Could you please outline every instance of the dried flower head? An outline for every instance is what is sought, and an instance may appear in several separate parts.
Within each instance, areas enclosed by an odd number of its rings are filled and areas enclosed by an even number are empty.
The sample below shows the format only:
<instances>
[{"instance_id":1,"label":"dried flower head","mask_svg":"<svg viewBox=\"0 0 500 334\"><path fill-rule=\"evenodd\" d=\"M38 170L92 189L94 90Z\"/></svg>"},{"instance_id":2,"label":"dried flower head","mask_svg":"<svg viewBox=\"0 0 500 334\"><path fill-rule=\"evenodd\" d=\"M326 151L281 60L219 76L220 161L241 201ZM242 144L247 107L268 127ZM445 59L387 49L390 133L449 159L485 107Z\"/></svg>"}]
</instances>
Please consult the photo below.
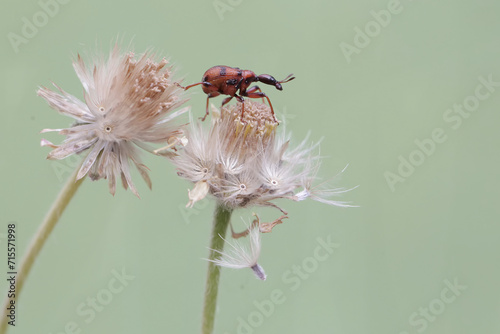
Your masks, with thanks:
<instances>
[{"instance_id":1,"label":"dried flower head","mask_svg":"<svg viewBox=\"0 0 500 334\"><path fill-rule=\"evenodd\" d=\"M48 155L47 159L62 159L73 154L78 154L86 150L90 150L82 165L77 177L81 178L88 174L92 180L108 179L110 192L114 195L116 187L116 177L120 176L125 189L130 188L135 195L139 196L130 175L130 161L134 164L150 188L151 184L147 167L143 165L139 156L140 148L150 152L154 149L146 143L170 143L172 147L184 133L172 120L187 110L184 109L172 112L184 102L180 97L181 91L171 80L172 68L165 58L156 63L153 54L147 52L136 59L132 52L122 54L116 45L106 61L103 56L97 56L91 66L86 66L80 55L72 64L83 86L85 103L56 86L60 94L43 87L38 90L38 95L44 98L51 107L63 114L73 118L77 121L70 127L65 129L46 129L41 132L56 131L67 137L61 145L55 145L46 140L42 140L41 145L55 148ZM166 156L175 154L170 151L164 151Z\"/></svg>"},{"instance_id":2,"label":"dried flower head","mask_svg":"<svg viewBox=\"0 0 500 334\"><path fill-rule=\"evenodd\" d=\"M238 239L238 240L229 241L223 238L229 248L226 252L215 250L220 256L213 260L209 260L219 266L235 269L251 268L258 279L266 280L266 275L263 268L257 263L261 250L261 234L258 228L249 228L249 246L247 246Z\"/></svg>"},{"instance_id":3,"label":"dried flower head","mask_svg":"<svg viewBox=\"0 0 500 334\"><path fill-rule=\"evenodd\" d=\"M340 206L350 206L345 203L329 199L330 196L346 191L345 189L330 189L324 184L317 187L312 186L317 174L321 158L316 152L319 144L308 144L308 137L293 149L289 149L289 138L283 130L282 135L275 134L278 124L274 119L268 106L263 104L246 100L245 111L241 120L241 104L226 106L220 111L212 106L212 127L206 130L200 123L192 123L187 135L189 144L172 159L177 168L179 175L195 184L194 189L189 192L189 207L209 193L221 204L231 209L255 206L270 206L278 208L286 215L285 211L271 201L283 198L299 201L309 198L328 204Z\"/></svg>"}]
</instances>

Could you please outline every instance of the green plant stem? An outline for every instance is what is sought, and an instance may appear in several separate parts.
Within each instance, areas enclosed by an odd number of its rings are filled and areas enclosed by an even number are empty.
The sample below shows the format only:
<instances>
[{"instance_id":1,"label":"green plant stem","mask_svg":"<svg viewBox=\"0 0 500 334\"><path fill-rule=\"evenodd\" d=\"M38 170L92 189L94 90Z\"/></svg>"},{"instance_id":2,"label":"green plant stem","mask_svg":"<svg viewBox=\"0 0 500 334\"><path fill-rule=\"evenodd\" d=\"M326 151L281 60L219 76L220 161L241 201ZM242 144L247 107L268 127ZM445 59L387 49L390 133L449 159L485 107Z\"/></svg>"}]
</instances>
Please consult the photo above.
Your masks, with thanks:
<instances>
[{"instance_id":1,"label":"green plant stem","mask_svg":"<svg viewBox=\"0 0 500 334\"><path fill-rule=\"evenodd\" d=\"M35 235L25 254L17 271L15 286L15 298L12 299L6 296L3 306L2 312L2 317L0 320L0 334L5 334L7 330L7 325L10 320L7 316L7 307L13 299L15 302L16 310L18 310L18 300L25 281L31 270L34 262L38 256L47 239L63 213L65 209L84 179L76 180L77 173L80 168L78 167L70 177L62 189Z\"/></svg>"},{"instance_id":2,"label":"green plant stem","mask_svg":"<svg viewBox=\"0 0 500 334\"><path fill-rule=\"evenodd\" d=\"M208 266L203 313L202 334L212 334L213 332L217 298L220 273L220 267L209 261ZM232 210L218 204L215 210L210 246L209 260L214 260L219 254L215 251L222 251L224 246L224 238L230 221Z\"/></svg>"}]
</instances>

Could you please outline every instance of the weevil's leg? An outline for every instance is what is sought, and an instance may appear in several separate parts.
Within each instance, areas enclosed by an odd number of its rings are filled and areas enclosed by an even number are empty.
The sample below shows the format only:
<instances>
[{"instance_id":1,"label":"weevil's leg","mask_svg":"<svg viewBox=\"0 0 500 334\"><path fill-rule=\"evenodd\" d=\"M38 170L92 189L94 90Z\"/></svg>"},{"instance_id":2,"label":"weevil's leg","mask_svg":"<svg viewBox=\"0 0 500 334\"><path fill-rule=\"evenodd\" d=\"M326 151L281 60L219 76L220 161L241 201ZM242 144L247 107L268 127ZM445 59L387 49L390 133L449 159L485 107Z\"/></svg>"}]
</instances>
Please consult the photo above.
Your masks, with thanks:
<instances>
[{"instance_id":1,"label":"weevil's leg","mask_svg":"<svg viewBox=\"0 0 500 334\"><path fill-rule=\"evenodd\" d=\"M234 96L230 96L226 98L225 98L222 103L221 108L230 101L233 97Z\"/></svg>"},{"instance_id":2,"label":"weevil's leg","mask_svg":"<svg viewBox=\"0 0 500 334\"><path fill-rule=\"evenodd\" d=\"M244 110L245 112L244 105L244 98L241 96L239 96L235 94L234 96L238 101L239 102L242 104L242 110L240 119L242 123L247 123L247 122L243 120Z\"/></svg>"},{"instance_id":3,"label":"weevil's leg","mask_svg":"<svg viewBox=\"0 0 500 334\"><path fill-rule=\"evenodd\" d=\"M249 93L248 90L246 96L250 98L264 98L264 96L267 100L271 109L272 115L276 123L279 123L276 118L275 115L273 108L273 107L269 98L265 93L261 92L253 92Z\"/></svg>"},{"instance_id":4,"label":"weevil's leg","mask_svg":"<svg viewBox=\"0 0 500 334\"><path fill-rule=\"evenodd\" d=\"M204 117L200 117L201 121L204 121L209 114L209 99L216 96L220 95L219 93L215 92L211 93L210 92L207 96L206 109L206 115L205 113Z\"/></svg>"},{"instance_id":5,"label":"weevil's leg","mask_svg":"<svg viewBox=\"0 0 500 334\"><path fill-rule=\"evenodd\" d=\"M250 87L246 92L247 93L252 93L258 91L258 92L262 92L261 89L257 86L252 86L254 87ZM262 98L262 102L265 103L264 98Z\"/></svg>"},{"instance_id":6,"label":"weevil's leg","mask_svg":"<svg viewBox=\"0 0 500 334\"><path fill-rule=\"evenodd\" d=\"M186 86L186 87L181 86L179 83L175 82L174 84L179 87L185 90L187 90L195 86L205 83L206 82L200 82Z\"/></svg>"}]
</instances>

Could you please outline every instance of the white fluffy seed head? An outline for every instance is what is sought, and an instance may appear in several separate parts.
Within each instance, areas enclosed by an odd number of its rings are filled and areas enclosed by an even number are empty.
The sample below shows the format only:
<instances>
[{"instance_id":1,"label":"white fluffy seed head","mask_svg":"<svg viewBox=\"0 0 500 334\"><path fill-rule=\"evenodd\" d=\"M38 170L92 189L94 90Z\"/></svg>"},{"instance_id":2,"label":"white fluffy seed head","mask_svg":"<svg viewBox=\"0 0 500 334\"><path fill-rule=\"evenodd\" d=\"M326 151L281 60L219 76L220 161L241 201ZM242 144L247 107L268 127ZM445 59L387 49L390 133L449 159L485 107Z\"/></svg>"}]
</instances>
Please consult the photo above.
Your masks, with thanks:
<instances>
[{"instance_id":1,"label":"white fluffy seed head","mask_svg":"<svg viewBox=\"0 0 500 334\"><path fill-rule=\"evenodd\" d=\"M319 191L311 186L316 177L320 162L320 156L316 152L319 144L310 144L307 136L296 148L290 149L290 138L284 131L277 135L278 124L273 119L270 108L266 105L246 99L244 106L244 116L241 120L242 104L225 106L220 111L212 106L212 123L210 128L203 127L199 122L192 122L187 134L189 144L172 159L178 170L180 176L196 184L206 182L209 187L209 192L222 204L233 209L256 205L277 207L271 201L281 198L296 200L302 200L308 197L329 204L342 206L346 203L332 201L323 196L332 196L344 189L325 190Z\"/></svg>"},{"instance_id":2,"label":"white fluffy seed head","mask_svg":"<svg viewBox=\"0 0 500 334\"><path fill-rule=\"evenodd\" d=\"M219 266L234 269L250 268L259 279L263 280L267 277L262 267L257 263L261 252L261 234L256 226L249 231L249 245L247 246L242 239L235 239L231 241L224 239L226 243L226 251L219 251L215 250L219 255L215 260L208 260Z\"/></svg>"},{"instance_id":3,"label":"white fluffy seed head","mask_svg":"<svg viewBox=\"0 0 500 334\"><path fill-rule=\"evenodd\" d=\"M134 164L148 185L151 186L147 167L142 164L139 155L139 147L151 152L152 148L147 143L166 143L173 138L181 137L183 133L179 126L173 123L173 119L187 110L173 111L186 101L181 98L182 90L175 85L171 77L173 67L167 66L168 61L164 58L157 62L153 53L146 53L136 58L132 52L121 53L117 44L106 59L102 56L96 56L88 67L79 55L72 65L84 88L84 97L85 103L58 87L59 93L55 92L43 87L38 90L38 95L44 98L52 108L75 119L76 123L71 128L55 130L67 137L61 145L48 145L55 149L49 153L48 159L60 159L89 150L78 175L79 179L88 174L92 180L108 179L110 192L114 194L116 187L116 177L120 177L125 188L129 187L137 196L137 192L130 176L130 162ZM47 141L41 141L46 146Z\"/></svg>"}]
</instances>

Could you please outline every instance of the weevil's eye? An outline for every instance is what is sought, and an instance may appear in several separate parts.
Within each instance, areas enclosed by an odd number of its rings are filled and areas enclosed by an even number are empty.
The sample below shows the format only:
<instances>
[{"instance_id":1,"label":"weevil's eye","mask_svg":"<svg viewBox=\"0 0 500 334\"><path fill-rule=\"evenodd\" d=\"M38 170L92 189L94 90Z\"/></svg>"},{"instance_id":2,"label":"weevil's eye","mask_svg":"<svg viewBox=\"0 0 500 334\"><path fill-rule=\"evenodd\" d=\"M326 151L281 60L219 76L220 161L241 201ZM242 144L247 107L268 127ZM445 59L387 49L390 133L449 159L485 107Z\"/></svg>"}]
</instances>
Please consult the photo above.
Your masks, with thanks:
<instances>
[{"instance_id":1,"label":"weevil's eye","mask_svg":"<svg viewBox=\"0 0 500 334\"><path fill-rule=\"evenodd\" d=\"M208 168L203 168L202 171L203 174L207 174L208 172Z\"/></svg>"},{"instance_id":2,"label":"weevil's eye","mask_svg":"<svg viewBox=\"0 0 500 334\"><path fill-rule=\"evenodd\" d=\"M104 130L108 133L110 133L112 131L112 127L108 125L104 127Z\"/></svg>"},{"instance_id":3,"label":"weevil's eye","mask_svg":"<svg viewBox=\"0 0 500 334\"><path fill-rule=\"evenodd\" d=\"M239 190L246 190L247 188L245 184L240 184L239 188L241 189Z\"/></svg>"}]
</instances>

